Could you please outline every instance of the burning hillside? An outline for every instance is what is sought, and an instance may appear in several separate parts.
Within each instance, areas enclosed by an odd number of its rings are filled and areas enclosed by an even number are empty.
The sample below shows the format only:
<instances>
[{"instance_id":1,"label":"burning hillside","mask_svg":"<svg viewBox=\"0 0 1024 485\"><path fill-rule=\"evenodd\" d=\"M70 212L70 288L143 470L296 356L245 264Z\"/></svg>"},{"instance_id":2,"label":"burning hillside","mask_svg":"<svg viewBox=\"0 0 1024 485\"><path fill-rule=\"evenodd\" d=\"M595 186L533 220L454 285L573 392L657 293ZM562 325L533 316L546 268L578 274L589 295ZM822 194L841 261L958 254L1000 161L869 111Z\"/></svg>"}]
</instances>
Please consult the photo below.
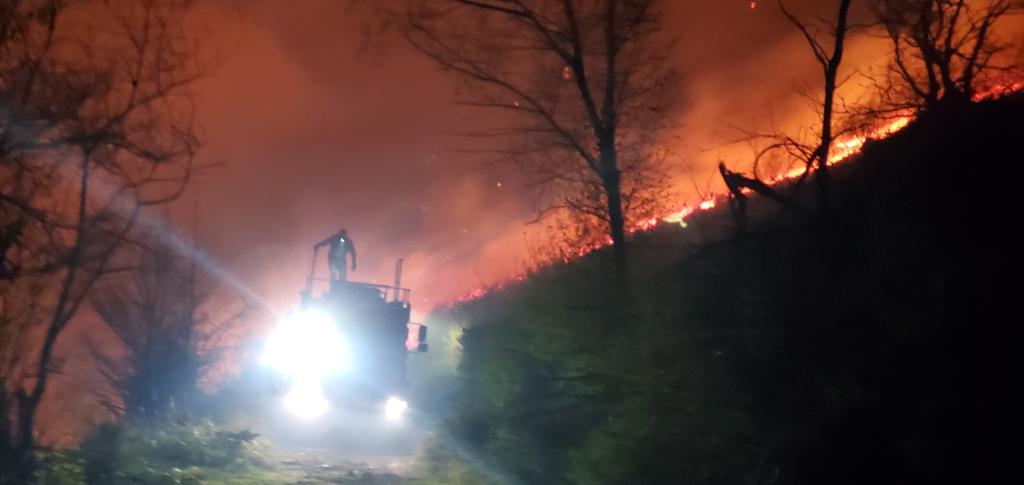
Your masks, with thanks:
<instances>
[{"instance_id":1,"label":"burning hillside","mask_svg":"<svg viewBox=\"0 0 1024 485\"><path fill-rule=\"evenodd\" d=\"M906 111L887 117L884 121L876 123L868 127L840 137L835 140L828 161L828 166L837 166L853 160L861 151L867 142L885 139L901 131L913 122L916 116L913 112ZM695 204L685 203L679 209L659 217L653 217L635 222L628 227L629 235L651 231L660 226L667 225L679 226L684 229L688 227L688 219L698 214L716 209L729 197L728 193L718 192L706 197ZM974 102L998 99L1024 90L1024 81L1019 80L1000 84L981 90L972 97ZM478 287L451 301L456 303L474 300L492 292L523 281L527 278L527 274L521 273L492 285ZM562 252L569 255L544 262L541 267L557 263L567 263L609 246L613 243L610 237L591 244L573 252ZM806 166L798 166L772 176L768 181L769 186L778 186L787 184L806 175L808 170ZM744 189L744 193L750 193L750 189Z\"/></svg>"}]
</instances>

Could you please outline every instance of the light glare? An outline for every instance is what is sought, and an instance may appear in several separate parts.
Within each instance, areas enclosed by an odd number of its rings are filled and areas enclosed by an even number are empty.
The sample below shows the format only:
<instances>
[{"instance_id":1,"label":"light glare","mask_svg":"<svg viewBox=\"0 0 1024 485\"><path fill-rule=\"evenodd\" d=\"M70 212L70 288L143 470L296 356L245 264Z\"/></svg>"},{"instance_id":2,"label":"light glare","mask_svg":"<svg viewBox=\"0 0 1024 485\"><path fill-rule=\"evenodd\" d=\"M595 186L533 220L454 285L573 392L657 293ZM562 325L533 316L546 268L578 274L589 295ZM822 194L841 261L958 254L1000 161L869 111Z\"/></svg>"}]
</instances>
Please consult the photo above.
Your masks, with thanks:
<instances>
[{"instance_id":1,"label":"light glare","mask_svg":"<svg viewBox=\"0 0 1024 485\"><path fill-rule=\"evenodd\" d=\"M325 413L330 407L322 389L322 382L326 377L345 371L348 366L348 353L338 327L331 317L317 310L305 310L291 314L269 336L261 356L261 364L282 373L291 381L291 388L284 400L285 408L297 416L306 419L313 419Z\"/></svg>"},{"instance_id":2,"label":"light glare","mask_svg":"<svg viewBox=\"0 0 1024 485\"><path fill-rule=\"evenodd\" d=\"M269 336L260 361L265 366L272 368L296 380L311 378L317 379L339 373L346 369L348 356L343 339L334 321L327 315L319 311L308 310L294 313L283 321Z\"/></svg>"},{"instance_id":3,"label":"light glare","mask_svg":"<svg viewBox=\"0 0 1024 485\"><path fill-rule=\"evenodd\" d=\"M314 379L307 379L295 383L285 398L284 403L286 408L293 414L301 418L308 419L314 419L324 414L329 409L329 403L324 395L319 381Z\"/></svg>"},{"instance_id":4,"label":"light glare","mask_svg":"<svg viewBox=\"0 0 1024 485\"><path fill-rule=\"evenodd\" d=\"M388 398L385 404L385 416L388 421L398 421L402 419L408 407L408 403L404 400L393 396Z\"/></svg>"}]
</instances>

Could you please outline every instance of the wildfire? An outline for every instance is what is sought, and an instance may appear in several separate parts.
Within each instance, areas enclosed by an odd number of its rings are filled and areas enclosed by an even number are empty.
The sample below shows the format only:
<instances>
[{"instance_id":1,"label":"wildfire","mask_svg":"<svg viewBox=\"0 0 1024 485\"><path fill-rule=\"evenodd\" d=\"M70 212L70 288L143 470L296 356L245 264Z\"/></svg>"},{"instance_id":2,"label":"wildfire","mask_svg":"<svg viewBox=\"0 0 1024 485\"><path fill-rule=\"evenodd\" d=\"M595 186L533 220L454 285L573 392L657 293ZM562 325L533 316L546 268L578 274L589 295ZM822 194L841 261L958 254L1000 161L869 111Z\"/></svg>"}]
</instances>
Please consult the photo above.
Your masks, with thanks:
<instances>
[{"instance_id":1,"label":"wildfire","mask_svg":"<svg viewBox=\"0 0 1024 485\"><path fill-rule=\"evenodd\" d=\"M899 132L911 123L916 117L913 113L908 112L857 133L838 138L833 143L827 164L833 166L846 162L861 151L867 141L884 139ZM696 213L714 210L728 194L718 193L706 198L694 207L687 204L675 211L660 217L652 217L638 221L627 228L627 233L631 235L640 232L648 232L662 223L673 224L684 228L688 227L687 220ZM1024 80L1020 80L996 85L988 89L981 90L972 97L975 102L996 99L1012 94L1024 91ZM456 303L474 300L494 291L524 280L527 275L519 274L514 277L491 286L476 288L455 301ZM769 185L781 184L801 177L806 171L806 166L798 166L774 177L768 181ZM609 238L585 247L576 252L575 257L582 257L613 244L613 240ZM752 2L751 8L757 8L757 2ZM569 262L569 257L562 262Z\"/></svg>"},{"instance_id":2,"label":"wildfire","mask_svg":"<svg viewBox=\"0 0 1024 485\"><path fill-rule=\"evenodd\" d=\"M902 130L912 122L916 116L912 113L908 112L856 134L849 135L835 140L831 149L828 162L828 166L834 166L846 161L860 152L863 147L868 141L884 139ZM972 97L975 102L1000 98L1015 93L1024 91L1024 80L1000 84L978 92ZM717 196L701 202L696 210L688 206L661 218L662 222L678 224L686 228L686 219L698 210L705 211L715 208L718 200L727 195L719 193ZM774 185L798 178L805 173L807 167L799 166L773 177L769 184ZM647 230L653 227L645 221L639 226Z\"/></svg>"}]
</instances>

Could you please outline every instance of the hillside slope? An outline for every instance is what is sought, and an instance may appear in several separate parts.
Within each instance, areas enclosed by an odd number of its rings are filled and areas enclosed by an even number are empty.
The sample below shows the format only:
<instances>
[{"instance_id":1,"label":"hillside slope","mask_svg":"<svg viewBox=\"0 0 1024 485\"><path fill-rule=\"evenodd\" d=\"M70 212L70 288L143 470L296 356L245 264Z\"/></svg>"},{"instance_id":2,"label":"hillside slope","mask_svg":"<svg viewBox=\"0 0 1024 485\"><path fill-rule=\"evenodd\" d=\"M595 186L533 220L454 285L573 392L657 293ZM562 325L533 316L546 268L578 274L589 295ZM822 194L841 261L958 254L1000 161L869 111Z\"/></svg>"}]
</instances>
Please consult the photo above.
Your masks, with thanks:
<instances>
[{"instance_id":1,"label":"hillside slope","mask_svg":"<svg viewBox=\"0 0 1024 485\"><path fill-rule=\"evenodd\" d=\"M623 293L611 278L606 253L540 272L525 282L451 309L452 317L468 326L461 342L460 386L447 428L462 456L487 464L492 473L532 483L989 483L1013 461L1006 434L1013 412L1009 395L1021 375L1011 330L1017 295L1012 283L1022 250L1014 223L1019 217L1013 188L1022 172L1021 140L1024 133L1024 98L1018 96L959 110L927 114L899 134L866 147L862 155L837 174L834 209L824 216L779 216L763 204L757 231L733 238L726 208L704 216L688 229L664 228L633 240L630 288Z\"/></svg>"}]
</instances>

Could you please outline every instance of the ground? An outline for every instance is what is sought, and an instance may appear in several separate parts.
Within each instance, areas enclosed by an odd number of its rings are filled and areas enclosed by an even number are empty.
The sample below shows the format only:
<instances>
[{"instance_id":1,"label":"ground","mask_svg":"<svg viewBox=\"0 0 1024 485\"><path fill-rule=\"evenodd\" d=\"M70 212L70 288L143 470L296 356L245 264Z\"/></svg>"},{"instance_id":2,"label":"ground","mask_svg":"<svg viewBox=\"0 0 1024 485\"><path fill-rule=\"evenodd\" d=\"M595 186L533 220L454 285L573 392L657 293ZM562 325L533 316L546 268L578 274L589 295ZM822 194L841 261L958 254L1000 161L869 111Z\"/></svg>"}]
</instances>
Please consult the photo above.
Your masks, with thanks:
<instances>
[{"instance_id":1,"label":"ground","mask_svg":"<svg viewBox=\"0 0 1024 485\"><path fill-rule=\"evenodd\" d=\"M313 453L295 453L291 454L281 462L282 473L294 477L287 480L288 485L341 484L354 484L371 485L398 484L405 483L405 477L409 476L413 464L412 460L397 460L389 463L385 462L374 464L353 462L315 452Z\"/></svg>"}]
</instances>

